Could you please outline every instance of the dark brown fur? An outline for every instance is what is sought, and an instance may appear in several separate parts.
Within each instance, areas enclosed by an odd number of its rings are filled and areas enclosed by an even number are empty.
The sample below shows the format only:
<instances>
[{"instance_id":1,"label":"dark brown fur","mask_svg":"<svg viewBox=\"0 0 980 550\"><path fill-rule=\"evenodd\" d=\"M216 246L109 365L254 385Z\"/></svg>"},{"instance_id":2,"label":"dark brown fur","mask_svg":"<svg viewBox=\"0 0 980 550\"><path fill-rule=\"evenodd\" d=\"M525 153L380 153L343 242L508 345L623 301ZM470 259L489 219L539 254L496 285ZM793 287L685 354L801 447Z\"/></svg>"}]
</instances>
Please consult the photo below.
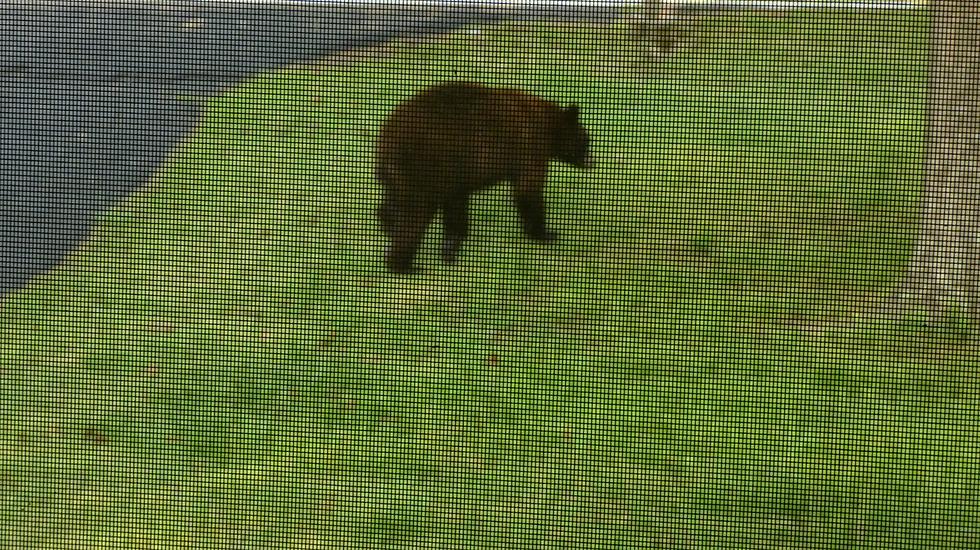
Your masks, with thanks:
<instances>
[{"instance_id":1,"label":"dark brown fur","mask_svg":"<svg viewBox=\"0 0 980 550\"><path fill-rule=\"evenodd\" d=\"M525 235L540 242L554 241L558 236L547 228L544 197L549 161L555 159L583 168L590 166L588 135L579 122L577 105L564 108L518 89L490 88L476 83L454 82L429 88L398 106L381 128L376 151L376 176L383 187L383 200L376 213L390 243L386 256L387 267L393 272L406 273L415 271L414 260L423 237L436 213L442 211L444 224L442 255L445 262L454 262L469 231L468 204L473 193L502 181L510 182L515 204L521 217Z\"/></svg>"}]
</instances>

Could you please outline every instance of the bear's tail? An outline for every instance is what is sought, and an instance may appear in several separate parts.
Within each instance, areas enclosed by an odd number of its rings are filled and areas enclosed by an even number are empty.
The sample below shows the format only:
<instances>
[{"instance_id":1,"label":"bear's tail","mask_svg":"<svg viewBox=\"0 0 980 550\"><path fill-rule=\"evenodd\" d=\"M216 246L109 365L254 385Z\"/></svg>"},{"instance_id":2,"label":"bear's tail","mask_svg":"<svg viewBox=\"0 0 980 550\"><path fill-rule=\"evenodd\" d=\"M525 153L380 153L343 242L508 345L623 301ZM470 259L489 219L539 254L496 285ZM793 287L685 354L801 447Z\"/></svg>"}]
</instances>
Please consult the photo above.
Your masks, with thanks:
<instances>
[{"instance_id":1,"label":"bear's tail","mask_svg":"<svg viewBox=\"0 0 980 550\"><path fill-rule=\"evenodd\" d=\"M382 183L390 183L394 181L397 175L390 165L390 163L384 162L378 162L375 167L375 171L374 175L376 180Z\"/></svg>"}]
</instances>

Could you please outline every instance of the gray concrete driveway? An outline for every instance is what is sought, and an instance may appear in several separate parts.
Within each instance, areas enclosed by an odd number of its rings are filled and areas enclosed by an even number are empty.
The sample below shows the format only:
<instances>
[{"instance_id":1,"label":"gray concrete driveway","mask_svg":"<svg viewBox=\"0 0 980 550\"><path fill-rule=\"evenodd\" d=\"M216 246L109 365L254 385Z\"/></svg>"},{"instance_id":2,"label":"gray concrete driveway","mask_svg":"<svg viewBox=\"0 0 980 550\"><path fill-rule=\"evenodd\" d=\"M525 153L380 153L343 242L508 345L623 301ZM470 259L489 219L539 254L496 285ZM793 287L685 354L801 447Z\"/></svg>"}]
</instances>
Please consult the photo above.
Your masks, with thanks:
<instances>
[{"instance_id":1,"label":"gray concrete driveway","mask_svg":"<svg viewBox=\"0 0 980 550\"><path fill-rule=\"evenodd\" d=\"M74 3L38 1L0 4L0 297L25 285L35 276L54 267L86 237L93 217L144 184L169 151L191 129L199 106L175 98L185 94L213 93L261 70L320 57L402 36L441 32L480 21L539 17L566 18L605 17L615 13L614 7L482 8L474 4L463 8L366 5L230 4L180 2L139 6L107 2Z\"/></svg>"}]
</instances>

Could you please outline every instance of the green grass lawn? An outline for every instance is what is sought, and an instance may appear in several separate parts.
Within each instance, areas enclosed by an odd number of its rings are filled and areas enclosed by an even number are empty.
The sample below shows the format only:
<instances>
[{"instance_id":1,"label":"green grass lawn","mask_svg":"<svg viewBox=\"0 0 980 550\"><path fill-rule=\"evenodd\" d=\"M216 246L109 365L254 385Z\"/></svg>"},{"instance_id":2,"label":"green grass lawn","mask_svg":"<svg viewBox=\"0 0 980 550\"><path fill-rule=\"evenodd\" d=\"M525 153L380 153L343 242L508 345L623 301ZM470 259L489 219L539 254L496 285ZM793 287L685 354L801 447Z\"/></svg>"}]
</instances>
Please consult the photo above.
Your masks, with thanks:
<instances>
[{"instance_id":1,"label":"green grass lawn","mask_svg":"<svg viewBox=\"0 0 980 550\"><path fill-rule=\"evenodd\" d=\"M4 302L0 318L0 547L44 549L375 548L962 549L979 544L977 338L871 321L844 323L883 295L900 274L913 244L921 169L926 50L922 12L728 15L705 18L694 39L673 56L640 62L617 24L509 24L371 51L341 62L277 70L210 100L196 132L176 151L147 188L101 218L91 240L60 268ZM438 263L435 226L422 257L423 275L395 278L381 269L382 240L373 218L372 141L379 123L395 104L423 86L451 77L520 86L563 102L580 102L596 143L597 169L587 173L556 165L550 183L551 213L562 243L545 248L523 240L505 188L486 193L475 204L475 231L456 267Z\"/></svg>"}]
</instances>

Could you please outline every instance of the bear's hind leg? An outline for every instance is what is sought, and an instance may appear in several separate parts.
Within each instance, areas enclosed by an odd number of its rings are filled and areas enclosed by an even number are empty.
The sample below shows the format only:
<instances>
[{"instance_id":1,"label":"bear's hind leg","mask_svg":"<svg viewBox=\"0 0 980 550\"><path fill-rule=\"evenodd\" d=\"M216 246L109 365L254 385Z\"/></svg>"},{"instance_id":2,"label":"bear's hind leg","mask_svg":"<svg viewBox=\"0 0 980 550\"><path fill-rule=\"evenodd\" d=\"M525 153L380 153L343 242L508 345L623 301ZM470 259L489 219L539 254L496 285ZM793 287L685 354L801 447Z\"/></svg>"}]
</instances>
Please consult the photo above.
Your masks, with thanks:
<instances>
[{"instance_id":1,"label":"bear's hind leg","mask_svg":"<svg viewBox=\"0 0 980 550\"><path fill-rule=\"evenodd\" d=\"M391 219L392 227L390 237L391 241L386 253L386 266L392 273L409 274L419 272L418 268L413 265L423 238L428 227L434 217L435 209L430 207L416 205L398 213L397 219Z\"/></svg>"},{"instance_id":2,"label":"bear's hind leg","mask_svg":"<svg viewBox=\"0 0 980 550\"><path fill-rule=\"evenodd\" d=\"M378 206L375 211L376 219L378 220L381 230L387 238L391 239L393 235L393 230L394 224L393 217L394 215L392 205L390 200L384 199Z\"/></svg>"},{"instance_id":3,"label":"bear's hind leg","mask_svg":"<svg viewBox=\"0 0 980 550\"><path fill-rule=\"evenodd\" d=\"M443 230L442 258L445 263L451 264L456 262L463 243L469 235L469 193L459 192L450 196L442 205L444 232Z\"/></svg>"}]
</instances>

